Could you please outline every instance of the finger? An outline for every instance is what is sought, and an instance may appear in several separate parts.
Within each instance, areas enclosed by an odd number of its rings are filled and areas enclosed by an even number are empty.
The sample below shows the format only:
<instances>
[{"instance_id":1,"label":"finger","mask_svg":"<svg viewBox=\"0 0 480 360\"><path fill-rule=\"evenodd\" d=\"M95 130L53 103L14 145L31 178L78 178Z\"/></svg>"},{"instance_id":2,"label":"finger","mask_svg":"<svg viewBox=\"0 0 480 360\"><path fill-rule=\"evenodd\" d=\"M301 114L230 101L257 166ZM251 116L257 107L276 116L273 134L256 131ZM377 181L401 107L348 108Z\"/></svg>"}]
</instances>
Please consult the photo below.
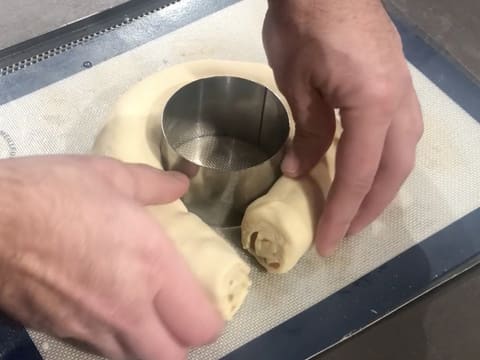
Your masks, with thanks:
<instances>
[{"instance_id":1,"label":"finger","mask_svg":"<svg viewBox=\"0 0 480 360\"><path fill-rule=\"evenodd\" d=\"M170 360L182 360L186 359L187 349L178 342L161 322L157 320L155 311L147 315L139 327L133 328L120 339L126 348L131 349L130 352L134 354L136 359L147 360L167 359Z\"/></svg>"},{"instance_id":2,"label":"finger","mask_svg":"<svg viewBox=\"0 0 480 360\"><path fill-rule=\"evenodd\" d=\"M98 172L118 191L128 197L145 205L163 204L171 202L178 199L187 191L189 184L188 178L184 175L178 172L167 172L142 164L129 164L111 159L103 158L94 158L92 163Z\"/></svg>"},{"instance_id":3,"label":"finger","mask_svg":"<svg viewBox=\"0 0 480 360\"><path fill-rule=\"evenodd\" d=\"M173 171L164 171L155 169L146 165L128 164L127 169L130 174L132 181L126 181L125 186L122 190L129 196L145 205L163 204L172 202L183 196L188 189L189 183L187 176L179 172Z\"/></svg>"},{"instance_id":4,"label":"finger","mask_svg":"<svg viewBox=\"0 0 480 360\"><path fill-rule=\"evenodd\" d=\"M66 341L86 352L89 352L96 355L101 354L109 359L116 360L128 360L131 358L127 352L119 342L112 334L105 332L97 332L94 337L90 339L88 344L79 343L75 340L68 339Z\"/></svg>"},{"instance_id":5,"label":"finger","mask_svg":"<svg viewBox=\"0 0 480 360\"><path fill-rule=\"evenodd\" d=\"M416 96L413 91L407 99L402 107L403 111L399 114L389 128L381 161L374 183L370 191L364 200L356 216L352 222L348 233L349 235L357 233L379 216L395 197L404 182L413 169L415 161L416 146L423 132L423 122L420 107Z\"/></svg>"},{"instance_id":6,"label":"finger","mask_svg":"<svg viewBox=\"0 0 480 360\"><path fill-rule=\"evenodd\" d=\"M343 131L337 150L336 165L336 174L323 212L318 224L316 234L316 244L318 252L322 255L327 256L332 255L338 244L344 237L363 200L371 187L378 169L390 121L386 113L374 107L368 107L360 109L349 109L341 111Z\"/></svg>"},{"instance_id":7,"label":"finger","mask_svg":"<svg viewBox=\"0 0 480 360\"><path fill-rule=\"evenodd\" d=\"M155 308L159 317L177 340L182 344L189 347L194 347L206 344L212 342L219 334L223 326L223 321L220 315L215 308L200 285L193 276L184 262L179 256L169 256L169 258L164 260L162 264L164 275L164 282L154 299Z\"/></svg>"},{"instance_id":8,"label":"finger","mask_svg":"<svg viewBox=\"0 0 480 360\"><path fill-rule=\"evenodd\" d=\"M286 154L282 164L282 170L287 176L296 177L304 175L315 165L319 162L328 149L332 141L335 131L335 117L333 109L328 104L318 91L311 85L305 75L294 73L288 73L291 75L286 78L282 78L277 81L282 92L290 105L295 123L295 135L293 141Z\"/></svg>"}]
</instances>

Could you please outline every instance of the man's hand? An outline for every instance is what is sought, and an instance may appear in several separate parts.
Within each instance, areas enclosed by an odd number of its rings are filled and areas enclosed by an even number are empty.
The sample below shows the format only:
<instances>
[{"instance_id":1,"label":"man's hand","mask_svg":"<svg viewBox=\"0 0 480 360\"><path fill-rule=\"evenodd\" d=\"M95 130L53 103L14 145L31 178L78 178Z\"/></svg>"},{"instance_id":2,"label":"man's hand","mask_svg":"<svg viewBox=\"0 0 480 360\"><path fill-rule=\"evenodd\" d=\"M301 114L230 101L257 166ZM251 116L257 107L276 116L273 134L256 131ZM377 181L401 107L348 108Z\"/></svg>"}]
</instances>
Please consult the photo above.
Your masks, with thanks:
<instances>
[{"instance_id":1,"label":"man's hand","mask_svg":"<svg viewBox=\"0 0 480 360\"><path fill-rule=\"evenodd\" d=\"M321 255L331 255L345 235L356 233L374 220L393 199L414 165L416 146L423 131L421 111L402 49L400 38L379 0L270 0L264 27L264 46L279 87L289 101L296 121L296 135L292 147L284 159L283 172L290 176L301 176L320 160L330 145L335 131L334 107L340 109L343 131L338 147L335 178L317 228L316 245Z\"/></svg>"},{"instance_id":2,"label":"man's hand","mask_svg":"<svg viewBox=\"0 0 480 360\"><path fill-rule=\"evenodd\" d=\"M110 158L71 157L40 157L0 161L0 308L28 326L46 331L62 338L72 338L89 344L105 355L113 359L172 360L185 358L186 347L202 345L214 339L223 325L220 317L188 270L186 265L162 230L142 207L146 205L171 202L181 196L188 188L188 179L181 174L162 172L143 165L125 165Z\"/></svg>"}]
</instances>

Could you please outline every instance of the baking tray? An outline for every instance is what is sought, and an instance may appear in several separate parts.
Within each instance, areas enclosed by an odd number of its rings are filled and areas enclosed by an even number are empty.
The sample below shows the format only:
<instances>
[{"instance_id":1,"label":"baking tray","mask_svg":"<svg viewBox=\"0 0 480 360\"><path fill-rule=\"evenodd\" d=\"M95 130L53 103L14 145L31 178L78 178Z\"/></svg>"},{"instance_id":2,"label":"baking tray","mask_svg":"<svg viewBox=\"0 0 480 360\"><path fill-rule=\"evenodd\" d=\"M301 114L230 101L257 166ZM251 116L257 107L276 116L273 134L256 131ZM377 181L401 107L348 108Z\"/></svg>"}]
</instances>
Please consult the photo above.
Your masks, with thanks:
<instances>
[{"instance_id":1,"label":"baking tray","mask_svg":"<svg viewBox=\"0 0 480 360\"><path fill-rule=\"evenodd\" d=\"M227 355L224 359L306 359L326 350L385 317L422 295L479 263L480 259L480 209L477 209L363 277L310 308ZM180 0L173 8L168 1L133 1L50 33L38 38L0 52L0 104L9 102L95 65L233 4L238 1L200 1ZM426 37L397 14L391 13L402 36L408 60L420 70L475 119L480 119L480 87L461 67L440 50L432 46ZM20 325L4 317L0 321L0 359L42 359L26 332ZM125 34L124 24L128 24L139 18L143 18L142 27L133 34ZM0 133L9 146L9 151L15 153L15 144ZM386 286L395 280L396 286Z\"/></svg>"}]
</instances>

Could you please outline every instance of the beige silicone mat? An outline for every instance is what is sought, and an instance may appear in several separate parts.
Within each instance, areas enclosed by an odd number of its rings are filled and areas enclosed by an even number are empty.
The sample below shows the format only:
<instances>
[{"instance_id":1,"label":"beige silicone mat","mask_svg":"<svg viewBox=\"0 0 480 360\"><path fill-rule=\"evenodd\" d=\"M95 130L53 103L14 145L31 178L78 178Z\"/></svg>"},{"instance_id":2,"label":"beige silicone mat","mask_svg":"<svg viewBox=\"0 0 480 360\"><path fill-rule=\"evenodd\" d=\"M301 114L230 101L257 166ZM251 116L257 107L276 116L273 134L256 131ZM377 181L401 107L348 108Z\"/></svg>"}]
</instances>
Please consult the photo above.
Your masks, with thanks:
<instances>
[{"instance_id":1,"label":"beige silicone mat","mask_svg":"<svg viewBox=\"0 0 480 360\"><path fill-rule=\"evenodd\" d=\"M191 352L191 359L217 359L323 299L480 206L480 125L417 70L411 67L414 82L420 98L425 118L425 134L419 146L417 166L396 200L374 224L361 234L346 241L335 256L327 260L319 258L311 251L290 274L280 276L269 275L254 268L252 290L244 306L216 343ZM245 0L140 47L0 107L0 158L14 153L18 156L34 154L75 153L87 153L97 133L103 125L109 110L118 97L137 81L169 65L195 59L212 58L265 62L261 39L261 25L266 8L265 1ZM93 359L93 357L44 335L31 331L29 332L45 360ZM16 143L15 151L9 150L8 143Z\"/></svg>"}]
</instances>

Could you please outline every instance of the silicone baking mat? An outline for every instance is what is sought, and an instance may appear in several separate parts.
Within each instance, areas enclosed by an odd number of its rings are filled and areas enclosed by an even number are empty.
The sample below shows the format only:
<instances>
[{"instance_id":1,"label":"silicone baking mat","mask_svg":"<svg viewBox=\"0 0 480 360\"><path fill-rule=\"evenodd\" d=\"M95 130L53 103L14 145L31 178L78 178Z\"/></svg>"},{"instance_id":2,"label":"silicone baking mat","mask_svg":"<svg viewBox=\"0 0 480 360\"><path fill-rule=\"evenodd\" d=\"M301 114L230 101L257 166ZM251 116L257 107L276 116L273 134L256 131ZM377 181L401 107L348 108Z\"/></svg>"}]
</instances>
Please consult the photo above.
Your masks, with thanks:
<instances>
[{"instance_id":1,"label":"silicone baking mat","mask_svg":"<svg viewBox=\"0 0 480 360\"><path fill-rule=\"evenodd\" d=\"M322 259L310 251L292 272L286 275L269 275L253 267L253 287L245 304L217 342L191 352L190 359L264 359L268 358L301 359L313 356L371 324L477 261L480 251L480 126L479 89L451 64L433 50L409 29L398 22L425 119L425 134L419 146L417 166L395 201L375 223L362 233L346 241L334 258ZM121 94L139 80L169 65L196 59L211 58L266 62L261 41L261 27L266 7L265 1L257 0L204 2L183 0L85 41L67 51L0 77L0 157L61 153L87 153L106 119L110 108ZM60 341L34 331L25 332L20 326L1 320L0 325L0 358L11 359L82 360L96 358ZM229 234L230 241L237 242L235 234Z\"/></svg>"}]
</instances>

